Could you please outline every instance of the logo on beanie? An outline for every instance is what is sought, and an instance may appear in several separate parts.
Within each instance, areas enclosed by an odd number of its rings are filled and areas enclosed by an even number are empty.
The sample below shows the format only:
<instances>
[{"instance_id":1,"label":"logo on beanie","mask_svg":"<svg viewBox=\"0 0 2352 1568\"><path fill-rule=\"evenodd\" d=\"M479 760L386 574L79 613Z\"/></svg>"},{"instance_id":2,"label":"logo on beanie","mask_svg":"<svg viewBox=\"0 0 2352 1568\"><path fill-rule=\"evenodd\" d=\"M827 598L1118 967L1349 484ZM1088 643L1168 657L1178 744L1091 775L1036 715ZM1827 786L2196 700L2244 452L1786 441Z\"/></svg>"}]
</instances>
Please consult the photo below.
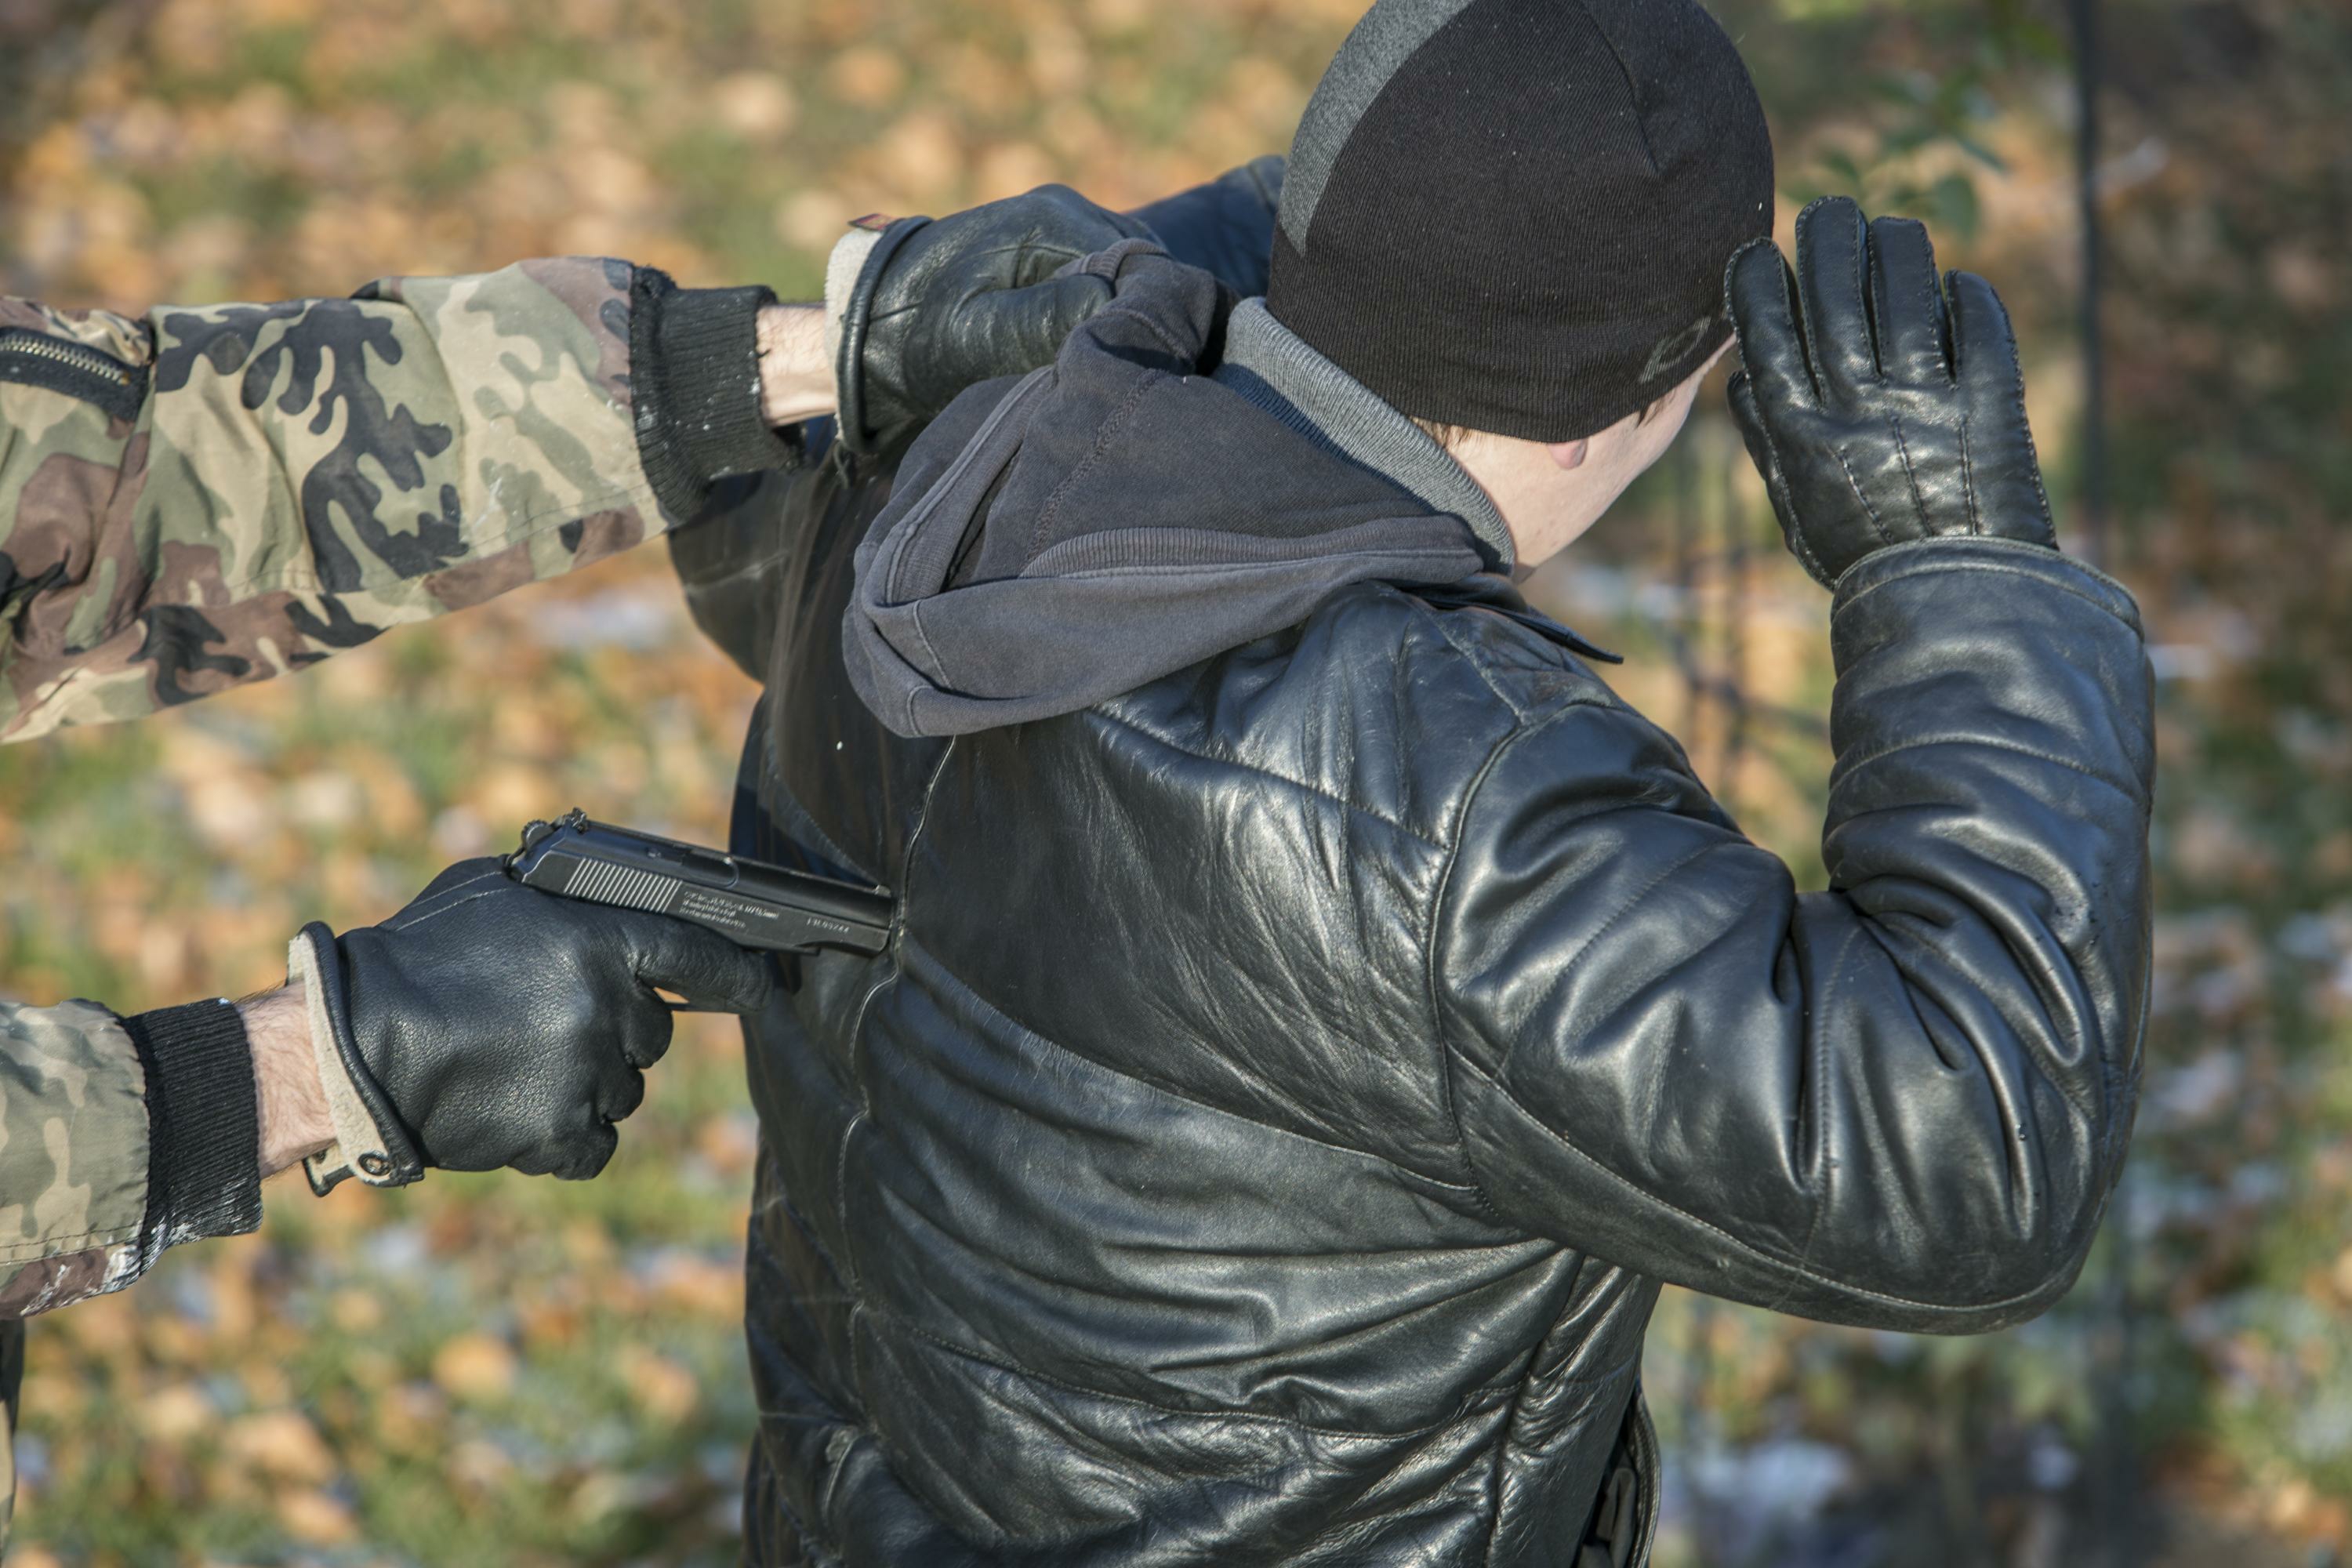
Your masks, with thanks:
<instances>
[{"instance_id":1,"label":"logo on beanie","mask_svg":"<svg viewBox=\"0 0 2352 1568\"><path fill-rule=\"evenodd\" d=\"M1685 329L1664 339L1654 347L1637 378L1637 384L1647 384L1675 365L1699 344L1716 324L1718 318L1715 313L1709 313Z\"/></svg>"}]
</instances>

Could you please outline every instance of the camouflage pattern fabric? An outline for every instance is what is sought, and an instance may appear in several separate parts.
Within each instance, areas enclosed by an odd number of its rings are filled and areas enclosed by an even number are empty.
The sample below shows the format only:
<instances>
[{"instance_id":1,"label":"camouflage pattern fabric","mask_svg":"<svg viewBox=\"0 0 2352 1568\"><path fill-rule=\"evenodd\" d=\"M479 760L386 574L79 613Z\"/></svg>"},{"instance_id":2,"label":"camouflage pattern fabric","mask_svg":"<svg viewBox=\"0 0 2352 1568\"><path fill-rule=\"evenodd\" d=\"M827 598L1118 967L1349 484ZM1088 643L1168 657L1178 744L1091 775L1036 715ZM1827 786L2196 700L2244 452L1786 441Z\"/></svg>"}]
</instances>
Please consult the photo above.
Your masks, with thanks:
<instances>
[{"instance_id":1,"label":"camouflage pattern fabric","mask_svg":"<svg viewBox=\"0 0 2352 1568\"><path fill-rule=\"evenodd\" d=\"M0 1321L0 1552L5 1552L12 1525L16 1487L13 1438L17 1418L24 1357L25 1326L20 1321Z\"/></svg>"},{"instance_id":2,"label":"camouflage pattern fabric","mask_svg":"<svg viewBox=\"0 0 2352 1568\"><path fill-rule=\"evenodd\" d=\"M352 299L154 310L140 319L0 299L0 742L25 740L67 725L131 718L308 664L397 626L466 606L627 548L665 525L639 458L630 384L630 266L613 260L561 258L462 278L381 279Z\"/></svg>"},{"instance_id":3,"label":"camouflage pattern fabric","mask_svg":"<svg viewBox=\"0 0 2352 1568\"><path fill-rule=\"evenodd\" d=\"M527 262L483 276L379 280L352 299L157 310L137 318L0 299L0 742L24 741L65 726L132 718L309 664L401 625L461 608L628 548L665 524L639 458L630 384L630 266L617 261L572 258ZM85 1001L41 1009L0 1002L0 1549L14 1500L13 1434L25 1316L125 1286L140 1273L149 1146L143 1074L131 1039L113 1014Z\"/></svg>"},{"instance_id":4,"label":"camouflage pattern fabric","mask_svg":"<svg viewBox=\"0 0 2352 1568\"><path fill-rule=\"evenodd\" d=\"M148 1127L144 1074L132 1041L117 1016L93 1003L76 1001L46 1009L0 1002L0 1319L16 1319L122 1287L140 1272L140 1238L147 1201Z\"/></svg>"},{"instance_id":5,"label":"camouflage pattern fabric","mask_svg":"<svg viewBox=\"0 0 2352 1568\"><path fill-rule=\"evenodd\" d=\"M49 1009L0 1003L0 1195L11 1200L0 1205L0 1552L6 1548L15 1496L13 1446L23 1362L25 1316L123 1287L138 1276L146 1196L148 1135L143 1070L130 1036L114 1015L95 1004L75 1000Z\"/></svg>"}]
</instances>

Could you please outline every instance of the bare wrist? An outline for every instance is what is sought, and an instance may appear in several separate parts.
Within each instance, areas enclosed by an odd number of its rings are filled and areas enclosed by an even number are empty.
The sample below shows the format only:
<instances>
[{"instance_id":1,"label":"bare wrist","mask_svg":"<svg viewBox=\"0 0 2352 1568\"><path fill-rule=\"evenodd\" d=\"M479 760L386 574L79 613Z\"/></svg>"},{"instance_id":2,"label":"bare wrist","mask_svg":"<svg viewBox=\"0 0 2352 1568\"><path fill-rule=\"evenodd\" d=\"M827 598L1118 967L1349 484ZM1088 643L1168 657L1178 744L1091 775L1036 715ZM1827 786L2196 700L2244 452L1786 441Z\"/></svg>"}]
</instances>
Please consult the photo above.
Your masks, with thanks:
<instances>
[{"instance_id":1,"label":"bare wrist","mask_svg":"<svg viewBox=\"0 0 2352 1568\"><path fill-rule=\"evenodd\" d=\"M336 1140L311 1042L305 989L299 982L251 997L238 1004L253 1060L258 1111L259 1165L265 1178L319 1152Z\"/></svg>"},{"instance_id":2,"label":"bare wrist","mask_svg":"<svg viewBox=\"0 0 2352 1568\"><path fill-rule=\"evenodd\" d=\"M761 308L756 321L762 413L770 426L783 426L833 413L838 402L834 368L825 351L823 307L804 304L775 304Z\"/></svg>"}]
</instances>

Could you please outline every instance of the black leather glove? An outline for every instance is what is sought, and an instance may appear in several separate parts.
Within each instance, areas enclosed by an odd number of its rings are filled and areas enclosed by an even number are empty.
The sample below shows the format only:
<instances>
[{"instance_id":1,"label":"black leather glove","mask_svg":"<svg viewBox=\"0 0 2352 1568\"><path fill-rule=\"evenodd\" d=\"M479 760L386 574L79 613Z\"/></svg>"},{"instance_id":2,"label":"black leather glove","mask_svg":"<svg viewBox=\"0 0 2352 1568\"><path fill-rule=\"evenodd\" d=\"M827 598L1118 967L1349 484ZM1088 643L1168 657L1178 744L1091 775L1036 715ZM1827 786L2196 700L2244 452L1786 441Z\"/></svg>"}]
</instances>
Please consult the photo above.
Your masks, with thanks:
<instances>
[{"instance_id":1,"label":"black leather glove","mask_svg":"<svg viewBox=\"0 0 2352 1568\"><path fill-rule=\"evenodd\" d=\"M1173 259L1211 272L1243 300L1264 295L1269 279L1273 240L1286 167L1284 157L1266 154L1220 177L1133 211L1129 216L1145 224Z\"/></svg>"},{"instance_id":2,"label":"black leather glove","mask_svg":"<svg viewBox=\"0 0 2352 1568\"><path fill-rule=\"evenodd\" d=\"M890 225L867 257L843 313L837 374L841 440L854 452L894 453L966 388L986 380L1031 370L1052 361L1070 331L1110 299L1110 284L1097 276L1055 276L1066 264L1129 238L1151 237L1143 223L1097 206L1067 187L1055 184L941 219L903 218Z\"/></svg>"},{"instance_id":3,"label":"black leather glove","mask_svg":"<svg viewBox=\"0 0 2352 1568\"><path fill-rule=\"evenodd\" d=\"M481 1171L501 1167L583 1180L600 1172L617 1146L614 1123L635 1110L644 1094L642 1072L667 1050L673 1016L654 987L674 991L698 1005L735 1012L754 1011L768 996L771 963L705 929L665 916L560 899L513 882L492 858L451 866L391 921L336 936L315 921L297 940L297 968L311 984L313 1030L328 1026L339 1064L320 1054L331 1103L345 1090L362 1103L372 1129L338 1106L336 1124L344 1142L379 1143L352 1159L376 1185L414 1180L425 1167Z\"/></svg>"},{"instance_id":4,"label":"black leather glove","mask_svg":"<svg viewBox=\"0 0 2352 1568\"><path fill-rule=\"evenodd\" d=\"M1979 276L1954 271L1939 292L1934 253L1923 225L1895 217L1868 223L1851 199L1824 197L1799 216L1794 277L1769 239L1747 246L1730 262L1726 287L1744 364L1729 384L1731 407L1766 485L1789 547L1813 577L1831 587L1860 559L1888 545L1939 536L1994 536L2056 547L2053 528L2024 406L2022 376L2009 316L1992 288Z\"/></svg>"}]
</instances>

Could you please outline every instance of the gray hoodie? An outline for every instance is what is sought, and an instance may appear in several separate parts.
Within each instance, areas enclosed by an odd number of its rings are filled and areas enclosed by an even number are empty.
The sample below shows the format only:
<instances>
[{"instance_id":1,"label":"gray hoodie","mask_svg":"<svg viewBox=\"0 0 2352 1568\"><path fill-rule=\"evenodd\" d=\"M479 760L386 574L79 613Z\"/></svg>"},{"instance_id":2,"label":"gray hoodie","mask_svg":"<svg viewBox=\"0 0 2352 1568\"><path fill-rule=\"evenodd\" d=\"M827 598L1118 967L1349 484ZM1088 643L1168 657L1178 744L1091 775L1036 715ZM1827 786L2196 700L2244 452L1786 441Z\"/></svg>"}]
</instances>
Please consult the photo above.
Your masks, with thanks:
<instances>
[{"instance_id":1,"label":"gray hoodie","mask_svg":"<svg viewBox=\"0 0 2352 1568\"><path fill-rule=\"evenodd\" d=\"M856 692L891 731L906 736L964 733L1074 711L1304 619L1332 591L1362 580L1438 585L1512 568L1510 536L1482 489L1423 431L1289 334L1255 301L1236 308L1208 274L1173 263L1146 242L1131 242L1080 263L1113 282L1113 301L1070 339L1054 366L970 390L919 439L901 468L894 497L859 547L844 639Z\"/></svg>"}]
</instances>

